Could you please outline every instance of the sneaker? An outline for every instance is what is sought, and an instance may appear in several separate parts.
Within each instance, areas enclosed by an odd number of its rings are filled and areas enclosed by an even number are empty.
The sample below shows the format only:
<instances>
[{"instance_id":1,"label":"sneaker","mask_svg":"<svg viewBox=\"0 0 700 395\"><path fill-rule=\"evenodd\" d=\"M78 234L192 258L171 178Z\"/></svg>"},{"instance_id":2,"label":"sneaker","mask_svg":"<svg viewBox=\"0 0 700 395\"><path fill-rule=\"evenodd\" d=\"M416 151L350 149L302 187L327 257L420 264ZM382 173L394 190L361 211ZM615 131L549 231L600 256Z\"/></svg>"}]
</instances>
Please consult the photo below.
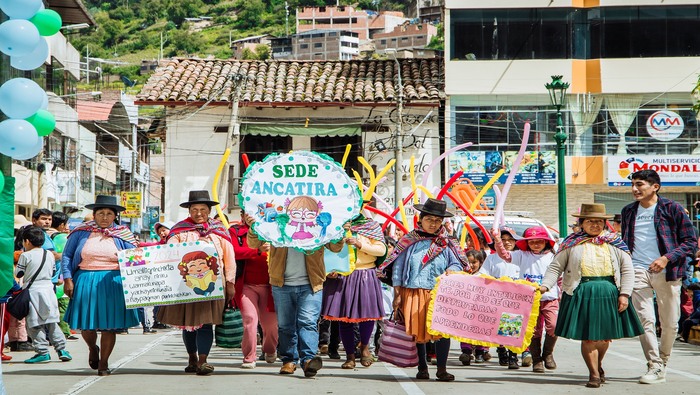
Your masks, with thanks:
<instances>
[{"instance_id":1,"label":"sneaker","mask_svg":"<svg viewBox=\"0 0 700 395\"><path fill-rule=\"evenodd\" d=\"M70 354L67 350L59 350L57 353L60 360L63 362L71 361L72 360L72 356Z\"/></svg>"},{"instance_id":2,"label":"sneaker","mask_svg":"<svg viewBox=\"0 0 700 395\"><path fill-rule=\"evenodd\" d=\"M46 363L50 362L51 358L49 354L47 353L45 354L36 354L31 358L24 361L25 363L29 364L42 363Z\"/></svg>"},{"instance_id":3,"label":"sneaker","mask_svg":"<svg viewBox=\"0 0 700 395\"><path fill-rule=\"evenodd\" d=\"M11 356L3 353L1 354L0 355L2 361L7 361L12 360L12 356Z\"/></svg>"},{"instance_id":4,"label":"sneaker","mask_svg":"<svg viewBox=\"0 0 700 395\"><path fill-rule=\"evenodd\" d=\"M524 367L528 367L532 365L532 357L530 352L529 351L525 351L522 355L522 366Z\"/></svg>"},{"instance_id":5,"label":"sneaker","mask_svg":"<svg viewBox=\"0 0 700 395\"><path fill-rule=\"evenodd\" d=\"M76 336L71 334L72 335L66 336L66 340L71 341L75 341L79 340L79 337Z\"/></svg>"},{"instance_id":6,"label":"sneaker","mask_svg":"<svg viewBox=\"0 0 700 395\"><path fill-rule=\"evenodd\" d=\"M273 353L274 354L266 354L268 353L264 354L264 359L266 363L270 364L275 363L277 359L277 355Z\"/></svg>"},{"instance_id":7,"label":"sneaker","mask_svg":"<svg viewBox=\"0 0 700 395\"><path fill-rule=\"evenodd\" d=\"M477 349L475 353L474 354L475 358L474 362L477 363L483 363L484 361L483 355L484 353L482 349Z\"/></svg>"},{"instance_id":8,"label":"sneaker","mask_svg":"<svg viewBox=\"0 0 700 395\"><path fill-rule=\"evenodd\" d=\"M662 383L666 382L665 375L665 371L663 367L658 365L654 365L648 368L648 372L639 379L639 383L644 384L653 384Z\"/></svg>"},{"instance_id":9,"label":"sneaker","mask_svg":"<svg viewBox=\"0 0 700 395\"><path fill-rule=\"evenodd\" d=\"M241 369L252 369L256 368L256 362L254 361L252 362L243 362L240 366Z\"/></svg>"}]
</instances>

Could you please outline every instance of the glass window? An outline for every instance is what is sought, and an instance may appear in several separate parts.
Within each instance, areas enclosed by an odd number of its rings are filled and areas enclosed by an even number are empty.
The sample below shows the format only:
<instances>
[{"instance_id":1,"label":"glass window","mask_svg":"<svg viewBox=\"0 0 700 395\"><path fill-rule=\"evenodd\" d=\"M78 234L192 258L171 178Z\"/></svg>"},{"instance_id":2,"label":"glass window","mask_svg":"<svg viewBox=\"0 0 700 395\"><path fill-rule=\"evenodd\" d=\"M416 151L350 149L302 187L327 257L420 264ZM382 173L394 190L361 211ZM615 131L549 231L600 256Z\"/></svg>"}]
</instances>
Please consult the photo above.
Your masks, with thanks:
<instances>
[{"instance_id":1,"label":"glass window","mask_svg":"<svg viewBox=\"0 0 700 395\"><path fill-rule=\"evenodd\" d=\"M314 43L314 48L323 48L323 43Z\"/></svg>"},{"instance_id":2,"label":"glass window","mask_svg":"<svg viewBox=\"0 0 700 395\"><path fill-rule=\"evenodd\" d=\"M91 159L84 155L81 155L80 172L80 179L81 189L88 192L92 192L92 159Z\"/></svg>"}]
</instances>

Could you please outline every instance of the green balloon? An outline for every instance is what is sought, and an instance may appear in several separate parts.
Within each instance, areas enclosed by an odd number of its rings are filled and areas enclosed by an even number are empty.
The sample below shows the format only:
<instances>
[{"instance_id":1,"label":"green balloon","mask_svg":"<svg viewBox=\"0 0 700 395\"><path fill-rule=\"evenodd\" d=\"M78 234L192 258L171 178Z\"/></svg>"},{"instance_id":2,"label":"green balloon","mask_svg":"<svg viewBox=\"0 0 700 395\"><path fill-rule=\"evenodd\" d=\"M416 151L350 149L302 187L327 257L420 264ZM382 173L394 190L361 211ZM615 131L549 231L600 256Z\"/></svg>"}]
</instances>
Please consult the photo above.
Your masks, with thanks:
<instances>
[{"instance_id":1,"label":"green balloon","mask_svg":"<svg viewBox=\"0 0 700 395\"><path fill-rule=\"evenodd\" d=\"M55 247L55 251L58 253L62 253L65 247L68 235L65 233L60 233L55 236L54 235L53 242Z\"/></svg>"},{"instance_id":2,"label":"green balloon","mask_svg":"<svg viewBox=\"0 0 700 395\"><path fill-rule=\"evenodd\" d=\"M35 128L39 136L47 136L52 133L56 125L56 121L54 116L49 112L45 110L41 109L25 120L31 123Z\"/></svg>"},{"instance_id":3,"label":"green balloon","mask_svg":"<svg viewBox=\"0 0 700 395\"><path fill-rule=\"evenodd\" d=\"M64 295L64 285L62 284L56 287L56 295L59 299L63 297Z\"/></svg>"},{"instance_id":4,"label":"green balloon","mask_svg":"<svg viewBox=\"0 0 700 395\"><path fill-rule=\"evenodd\" d=\"M0 194L3 191L5 183L5 177L1 170L0 172Z\"/></svg>"},{"instance_id":5,"label":"green balloon","mask_svg":"<svg viewBox=\"0 0 700 395\"><path fill-rule=\"evenodd\" d=\"M57 33L60 29L62 24L62 20L60 16L57 12L50 9L43 9L45 10L38 11L29 21L34 24L37 28L41 36L51 36Z\"/></svg>"}]
</instances>

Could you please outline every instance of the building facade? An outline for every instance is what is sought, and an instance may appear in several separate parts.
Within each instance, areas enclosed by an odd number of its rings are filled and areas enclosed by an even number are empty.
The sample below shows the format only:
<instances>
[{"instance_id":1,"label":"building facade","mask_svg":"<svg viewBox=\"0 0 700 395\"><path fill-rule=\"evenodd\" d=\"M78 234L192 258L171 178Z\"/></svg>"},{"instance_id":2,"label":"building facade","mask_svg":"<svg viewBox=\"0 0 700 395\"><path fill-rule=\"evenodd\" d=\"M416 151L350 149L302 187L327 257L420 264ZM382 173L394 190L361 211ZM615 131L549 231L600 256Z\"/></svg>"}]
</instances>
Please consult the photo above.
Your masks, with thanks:
<instances>
[{"instance_id":1,"label":"building facade","mask_svg":"<svg viewBox=\"0 0 700 395\"><path fill-rule=\"evenodd\" d=\"M358 34L350 31L336 30L311 30L304 33L296 34L292 36L292 43L293 53L291 59L300 60L350 60L356 58L359 54L359 41Z\"/></svg>"},{"instance_id":2,"label":"building facade","mask_svg":"<svg viewBox=\"0 0 700 395\"><path fill-rule=\"evenodd\" d=\"M375 49L380 53L390 48L395 50L414 49L419 49L423 48L429 44L433 36L437 35L437 27L428 23L412 24L406 23L396 27L390 33L378 33L374 35L373 40L375 44Z\"/></svg>"},{"instance_id":3,"label":"building facade","mask_svg":"<svg viewBox=\"0 0 700 395\"><path fill-rule=\"evenodd\" d=\"M496 3L476 0L446 0L445 45L447 134L453 145L469 141L475 144L460 158L454 158L450 172L471 161L485 161L518 149L525 121L533 125L528 150L539 158L541 174L513 187L505 208L532 211L547 224L557 226L557 190L553 180L560 176L566 177L569 213L573 213L584 202L604 202L614 214L633 199L628 185L630 172L644 168L654 168L662 173L662 194L678 200L695 214L692 203L700 197L697 182L700 178L700 167L694 159L700 151L700 128L691 107L693 103L690 92L696 84L700 51L700 2L683 0L555 0L543 3L535 0L509 0ZM556 115L544 86L554 74L571 83L563 116L567 141L566 174L554 176L546 161L553 158Z\"/></svg>"},{"instance_id":4,"label":"building facade","mask_svg":"<svg viewBox=\"0 0 700 395\"><path fill-rule=\"evenodd\" d=\"M297 33L303 33L312 30L325 29L350 31L357 34L357 36L362 42L371 38L374 33L379 33L390 32L394 27L403 23L407 20L401 12L388 11L379 13L371 11L357 10L351 6L342 6L332 7L305 7L297 9L296 18L296 29Z\"/></svg>"}]
</instances>

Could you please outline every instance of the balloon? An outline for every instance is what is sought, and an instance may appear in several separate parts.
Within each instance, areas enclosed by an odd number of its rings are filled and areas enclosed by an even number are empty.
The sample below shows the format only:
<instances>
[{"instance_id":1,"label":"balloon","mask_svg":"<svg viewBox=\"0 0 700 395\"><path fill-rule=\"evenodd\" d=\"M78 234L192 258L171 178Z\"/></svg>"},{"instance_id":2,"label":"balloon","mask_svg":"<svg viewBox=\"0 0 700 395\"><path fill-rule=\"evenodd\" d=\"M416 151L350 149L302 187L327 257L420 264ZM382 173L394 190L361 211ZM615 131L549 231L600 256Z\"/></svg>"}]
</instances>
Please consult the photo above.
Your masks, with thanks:
<instances>
[{"instance_id":1,"label":"balloon","mask_svg":"<svg viewBox=\"0 0 700 395\"><path fill-rule=\"evenodd\" d=\"M0 51L10 56L23 56L32 52L39 43L40 35L36 27L30 22L26 20L9 20L0 24Z\"/></svg>"},{"instance_id":2,"label":"balloon","mask_svg":"<svg viewBox=\"0 0 700 395\"><path fill-rule=\"evenodd\" d=\"M44 142L43 137L38 137L37 141L34 146L24 152L16 154L13 158L19 160L28 160L33 158L39 154L43 150Z\"/></svg>"},{"instance_id":3,"label":"balloon","mask_svg":"<svg viewBox=\"0 0 700 395\"><path fill-rule=\"evenodd\" d=\"M46 136L50 134L54 129L56 125L56 121L54 116L49 112L45 110L40 109L33 115L26 119L30 123L35 127L39 136Z\"/></svg>"},{"instance_id":4,"label":"balloon","mask_svg":"<svg viewBox=\"0 0 700 395\"><path fill-rule=\"evenodd\" d=\"M29 21L35 25L38 31L41 36L51 36L57 33L60 29L62 24L62 20L60 15L56 11L49 9L43 9L45 10L38 11Z\"/></svg>"},{"instance_id":5,"label":"balloon","mask_svg":"<svg viewBox=\"0 0 700 395\"><path fill-rule=\"evenodd\" d=\"M17 119L25 119L31 116L39 110L47 95L45 91L34 81L24 78L14 78L4 83L0 88L0 109L7 117Z\"/></svg>"},{"instance_id":6,"label":"balloon","mask_svg":"<svg viewBox=\"0 0 700 395\"><path fill-rule=\"evenodd\" d=\"M41 105L40 108L40 109L44 110L48 110L49 103L48 99L48 95L45 95Z\"/></svg>"},{"instance_id":7,"label":"balloon","mask_svg":"<svg viewBox=\"0 0 700 395\"><path fill-rule=\"evenodd\" d=\"M5 178L1 171L0 174L0 192L2 192L4 188L5 182Z\"/></svg>"},{"instance_id":8,"label":"balloon","mask_svg":"<svg viewBox=\"0 0 700 395\"><path fill-rule=\"evenodd\" d=\"M39 138L34 127L27 121L20 119L10 119L0 122L0 153L13 158L29 154L35 147Z\"/></svg>"},{"instance_id":9,"label":"balloon","mask_svg":"<svg viewBox=\"0 0 700 395\"><path fill-rule=\"evenodd\" d=\"M63 297L64 295L64 285L62 284L56 287L56 297L59 299ZM56 252L58 252L57 250Z\"/></svg>"},{"instance_id":10,"label":"balloon","mask_svg":"<svg viewBox=\"0 0 700 395\"><path fill-rule=\"evenodd\" d=\"M463 149L467 148L473 144L471 142L467 142L456 146L446 151L439 156L431 162L427 170L423 174L425 175L432 174L431 172L434 166L438 164L445 157L453 152ZM422 183L423 187L427 186L427 182L430 177L424 176ZM424 195L423 202L428 198ZM400 165L402 164L397 164L397 169Z\"/></svg>"},{"instance_id":11,"label":"balloon","mask_svg":"<svg viewBox=\"0 0 700 395\"><path fill-rule=\"evenodd\" d=\"M58 253L62 253L64 249L67 239L68 234L64 233L59 233L54 236L53 241L55 247L55 251Z\"/></svg>"},{"instance_id":12,"label":"balloon","mask_svg":"<svg viewBox=\"0 0 700 395\"><path fill-rule=\"evenodd\" d=\"M43 8L43 2L40 0L0 0L0 9L8 16L13 19L31 19L42 6Z\"/></svg>"},{"instance_id":13,"label":"balloon","mask_svg":"<svg viewBox=\"0 0 700 395\"><path fill-rule=\"evenodd\" d=\"M45 38L41 37L39 43L31 53L23 56L12 56L10 63L13 68L26 71L33 70L43 65L49 56L49 48L48 43Z\"/></svg>"},{"instance_id":14,"label":"balloon","mask_svg":"<svg viewBox=\"0 0 700 395\"><path fill-rule=\"evenodd\" d=\"M524 155L528 143L531 126L529 122L525 122L521 145L516 158L512 165L511 170L502 189L500 198L497 204L494 216L495 218L504 217L504 205L511 186L516 175L519 170L519 167ZM498 229L497 221L494 220L493 229Z\"/></svg>"}]
</instances>

